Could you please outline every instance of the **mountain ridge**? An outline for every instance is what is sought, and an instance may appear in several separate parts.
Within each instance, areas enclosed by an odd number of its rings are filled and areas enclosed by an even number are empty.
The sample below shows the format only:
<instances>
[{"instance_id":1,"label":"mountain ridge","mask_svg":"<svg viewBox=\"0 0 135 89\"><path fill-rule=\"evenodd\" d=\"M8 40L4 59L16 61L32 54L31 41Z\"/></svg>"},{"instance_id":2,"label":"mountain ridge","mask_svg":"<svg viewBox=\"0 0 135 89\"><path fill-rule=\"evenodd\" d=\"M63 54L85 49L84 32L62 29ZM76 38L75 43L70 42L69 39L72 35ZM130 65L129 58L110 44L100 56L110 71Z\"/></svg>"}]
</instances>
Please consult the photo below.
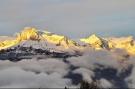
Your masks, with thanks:
<instances>
[{"instance_id":1,"label":"mountain ridge","mask_svg":"<svg viewBox=\"0 0 135 89\"><path fill-rule=\"evenodd\" d=\"M126 50L129 54L131 54L135 55L135 42L132 36L126 37L116 38L112 37L114 38L102 38L94 34L90 36L85 38L81 38L80 41L81 42L82 42L86 45L82 45L78 43L80 42L77 42L67 37L67 36L55 34L47 31L43 31L43 32L38 30L38 29L31 27L25 27L21 32L16 35L15 39L11 39L7 40L9 39L2 41L0 41L0 50L7 49L20 44L21 43L28 40L37 41L37 42L44 41L55 46L54 48L58 48L59 50L59 48L64 51L65 50L79 51L83 51L86 47L91 47L95 49L96 50L100 50L104 49L109 50L118 49L122 49Z\"/></svg>"}]
</instances>

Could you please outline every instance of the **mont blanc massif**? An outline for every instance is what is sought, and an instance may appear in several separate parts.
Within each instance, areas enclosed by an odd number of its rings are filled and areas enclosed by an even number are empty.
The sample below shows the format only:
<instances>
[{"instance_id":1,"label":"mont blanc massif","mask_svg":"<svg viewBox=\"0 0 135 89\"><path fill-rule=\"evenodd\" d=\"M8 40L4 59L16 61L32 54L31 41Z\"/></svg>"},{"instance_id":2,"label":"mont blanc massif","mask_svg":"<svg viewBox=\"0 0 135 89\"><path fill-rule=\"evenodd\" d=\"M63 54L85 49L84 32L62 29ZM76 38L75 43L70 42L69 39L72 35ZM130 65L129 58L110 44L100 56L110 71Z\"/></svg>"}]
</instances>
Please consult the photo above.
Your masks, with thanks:
<instances>
[{"instance_id":1,"label":"mont blanc massif","mask_svg":"<svg viewBox=\"0 0 135 89\"><path fill-rule=\"evenodd\" d=\"M16 34L16 35L11 37L7 36L0 36L0 87L13 87L32 88L30 87L39 88L61 88L68 87L70 88L79 87L82 80L86 81L90 83L94 81L98 84L99 87L106 88L135 88L135 66L134 68L135 62L135 42L134 37L130 36L126 37L100 37L94 34L89 36L89 37L73 40L66 36L53 33L46 31L39 31L38 29L31 27L25 27L21 32ZM2 77L3 74L5 78Z\"/></svg>"}]
</instances>

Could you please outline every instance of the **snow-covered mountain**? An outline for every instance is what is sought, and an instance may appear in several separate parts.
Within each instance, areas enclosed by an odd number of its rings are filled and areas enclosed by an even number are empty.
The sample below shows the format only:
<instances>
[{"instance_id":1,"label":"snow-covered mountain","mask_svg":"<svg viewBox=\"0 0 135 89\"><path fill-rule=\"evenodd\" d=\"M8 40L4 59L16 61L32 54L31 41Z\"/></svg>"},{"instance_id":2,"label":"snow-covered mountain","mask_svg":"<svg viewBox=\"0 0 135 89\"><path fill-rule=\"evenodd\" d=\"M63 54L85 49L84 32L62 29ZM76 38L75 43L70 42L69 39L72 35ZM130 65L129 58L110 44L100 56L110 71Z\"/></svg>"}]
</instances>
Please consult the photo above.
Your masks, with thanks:
<instances>
[{"instance_id":1,"label":"snow-covered mountain","mask_svg":"<svg viewBox=\"0 0 135 89\"><path fill-rule=\"evenodd\" d=\"M69 38L65 36L56 34L46 31L39 31L38 29L31 27L27 27L21 32L16 34L16 37L12 37L15 39L12 39L2 40L0 43L1 60L2 59L14 58L14 60L17 54L17 57L31 56L35 57L32 55L43 55L43 54L48 57L66 57L82 55L87 50L92 48L96 50L100 50L104 49L105 50L112 51L116 49L122 49L126 50L129 54L134 55L135 53L135 43L133 38L132 37L118 38L102 38L94 34L86 38L79 39L81 40L79 41L84 43L84 45L80 44L80 43ZM7 54L9 55L11 56L7 56ZM14 57L12 56L13 54L14 56Z\"/></svg>"},{"instance_id":2,"label":"snow-covered mountain","mask_svg":"<svg viewBox=\"0 0 135 89\"><path fill-rule=\"evenodd\" d=\"M35 87L40 88L53 88L58 88L68 86L71 88L77 88L81 81L84 80L90 83L96 80L99 86L106 88L125 88L134 87L135 81L134 73L135 67L135 42L132 36L127 37L115 38L116 37L104 38L100 37L94 34L88 37L75 40L73 40L65 36L53 33L46 31L39 31L37 28L27 27L15 36L11 37L4 36L0 37L0 87L26 87L31 88Z\"/></svg>"},{"instance_id":3,"label":"snow-covered mountain","mask_svg":"<svg viewBox=\"0 0 135 89\"><path fill-rule=\"evenodd\" d=\"M25 58L29 59L37 57L41 58L50 57L60 58L64 58L72 56L76 56L80 55L79 45L74 41L69 39L70 38L61 35L53 34L55 33L45 32L47 31L43 32L39 31L35 28L27 27L28 28L24 28L24 30L20 33L18 33L15 39L2 41L0 44L1 53L0 55L0 59L8 59L12 61L17 60L23 59Z\"/></svg>"},{"instance_id":4,"label":"snow-covered mountain","mask_svg":"<svg viewBox=\"0 0 135 89\"><path fill-rule=\"evenodd\" d=\"M89 37L80 39L80 41L81 41L88 44L94 48L98 50L101 49L105 48L103 49L109 49L108 43L109 42L104 39L99 37L94 34L90 36Z\"/></svg>"},{"instance_id":5,"label":"snow-covered mountain","mask_svg":"<svg viewBox=\"0 0 135 89\"><path fill-rule=\"evenodd\" d=\"M115 37L107 38L103 38L99 37L94 34L95 35L88 36L90 37L80 39L80 41L81 41L88 44L94 48L98 50L103 49L113 50L114 49L122 49L126 50L129 54L133 54L134 56L135 52L135 44L134 40L132 36L126 37L117 38Z\"/></svg>"},{"instance_id":6,"label":"snow-covered mountain","mask_svg":"<svg viewBox=\"0 0 135 89\"><path fill-rule=\"evenodd\" d=\"M45 31L45 32L38 31L36 28L28 27L26 27L22 32L18 33L17 34L16 38L12 40L6 40L0 43L0 49L3 49L11 47L17 45L23 41L29 40L38 41L46 41L50 43L54 44L58 46L63 46L63 48L68 49L68 48L73 46L77 46L77 43L74 41L65 36L61 35L59 35Z\"/></svg>"}]
</instances>

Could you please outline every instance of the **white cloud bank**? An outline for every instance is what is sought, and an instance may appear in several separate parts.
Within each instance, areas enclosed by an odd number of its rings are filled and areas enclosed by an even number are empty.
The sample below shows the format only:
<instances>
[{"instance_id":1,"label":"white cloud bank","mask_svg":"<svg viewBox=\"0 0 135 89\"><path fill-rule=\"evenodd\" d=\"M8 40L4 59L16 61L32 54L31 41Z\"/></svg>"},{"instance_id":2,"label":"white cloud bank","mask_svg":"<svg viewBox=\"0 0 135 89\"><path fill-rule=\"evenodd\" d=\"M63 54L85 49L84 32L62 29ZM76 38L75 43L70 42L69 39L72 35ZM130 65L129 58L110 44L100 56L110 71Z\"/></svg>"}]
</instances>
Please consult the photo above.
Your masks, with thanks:
<instances>
[{"instance_id":1,"label":"white cloud bank","mask_svg":"<svg viewBox=\"0 0 135 89\"><path fill-rule=\"evenodd\" d=\"M64 88L65 86L70 87L78 87L81 80L85 80L89 82L92 82L93 80L97 80L99 84L99 86L101 86L105 88L112 87L130 87L130 88L134 87L135 78L134 75L134 68L135 62L132 61L135 59L134 55L127 59L123 56L127 54L119 51L119 55L117 51L111 52L104 50L100 51L90 51L83 55L84 56L76 57L72 57L65 60L52 58L39 60L33 59L30 60L24 59L18 62L2 61L1 59L0 64L0 87L13 88Z\"/></svg>"}]
</instances>

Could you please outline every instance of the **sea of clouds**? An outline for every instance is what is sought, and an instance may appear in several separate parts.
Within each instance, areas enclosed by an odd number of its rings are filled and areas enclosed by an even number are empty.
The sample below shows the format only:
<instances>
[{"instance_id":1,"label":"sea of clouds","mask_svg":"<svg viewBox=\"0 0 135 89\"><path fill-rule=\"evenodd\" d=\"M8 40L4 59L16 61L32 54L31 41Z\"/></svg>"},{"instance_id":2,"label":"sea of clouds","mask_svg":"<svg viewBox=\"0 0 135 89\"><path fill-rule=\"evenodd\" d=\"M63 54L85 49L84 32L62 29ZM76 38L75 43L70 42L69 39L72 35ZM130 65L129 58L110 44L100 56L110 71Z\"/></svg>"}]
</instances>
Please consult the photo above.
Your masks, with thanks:
<instances>
[{"instance_id":1,"label":"sea of clouds","mask_svg":"<svg viewBox=\"0 0 135 89\"><path fill-rule=\"evenodd\" d=\"M16 62L12 62L8 60L2 61L4 60L0 60L0 88L57 88L72 87L79 87L80 83L80 81L84 80L88 82L97 81L98 85L105 88L116 87L122 87L126 88L128 87L132 88L135 87L135 61L135 56L129 56L128 53L123 50L122 50L117 49L112 51L102 50L98 51L92 50L90 50L83 54L83 56L77 57L73 57L65 59L51 58L43 59L39 60L35 59L24 59L20 61Z\"/></svg>"}]
</instances>

